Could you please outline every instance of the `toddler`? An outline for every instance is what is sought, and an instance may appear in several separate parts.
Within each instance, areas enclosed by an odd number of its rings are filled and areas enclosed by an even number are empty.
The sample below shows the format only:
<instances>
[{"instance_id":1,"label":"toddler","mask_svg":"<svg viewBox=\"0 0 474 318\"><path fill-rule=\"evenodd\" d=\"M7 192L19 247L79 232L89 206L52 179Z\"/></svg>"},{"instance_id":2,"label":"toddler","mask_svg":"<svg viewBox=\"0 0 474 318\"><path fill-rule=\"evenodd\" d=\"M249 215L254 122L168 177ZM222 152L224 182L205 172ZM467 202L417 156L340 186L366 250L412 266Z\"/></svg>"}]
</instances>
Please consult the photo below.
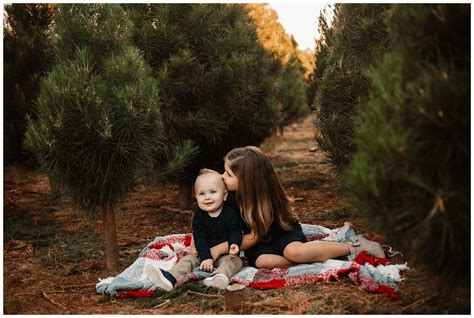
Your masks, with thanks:
<instances>
[{"instance_id":1,"label":"toddler","mask_svg":"<svg viewBox=\"0 0 474 318\"><path fill-rule=\"evenodd\" d=\"M198 206L194 213L192 224L193 237L197 256L191 254L184 257L169 271L158 268L151 264L147 265L144 270L148 278L157 286L167 291L171 291L179 279L184 275L192 272L195 267L199 266L202 270L211 272L211 276L205 279L203 283L208 286L220 289L224 289L228 286L230 278L242 268L242 262L239 256L242 233L240 217L237 211L224 203L227 198L228 192L220 174L216 171L202 168L195 182L195 195ZM214 261L211 255L210 248L227 241L229 245L228 253L219 257Z\"/></svg>"}]
</instances>

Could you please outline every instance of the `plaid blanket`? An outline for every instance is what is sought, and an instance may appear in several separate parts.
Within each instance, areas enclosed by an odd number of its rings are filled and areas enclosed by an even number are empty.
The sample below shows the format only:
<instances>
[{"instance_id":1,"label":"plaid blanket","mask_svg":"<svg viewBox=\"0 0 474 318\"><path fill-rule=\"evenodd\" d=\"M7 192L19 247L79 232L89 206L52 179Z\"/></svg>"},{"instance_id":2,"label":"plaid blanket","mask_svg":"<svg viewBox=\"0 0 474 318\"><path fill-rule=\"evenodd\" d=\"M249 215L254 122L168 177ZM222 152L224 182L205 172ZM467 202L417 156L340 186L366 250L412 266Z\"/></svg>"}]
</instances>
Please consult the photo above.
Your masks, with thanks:
<instances>
[{"instance_id":1,"label":"plaid blanket","mask_svg":"<svg viewBox=\"0 0 474 318\"><path fill-rule=\"evenodd\" d=\"M400 271L408 268L406 264L390 265L386 258L375 258L363 252L356 255L350 255L342 259L331 259L324 262L317 262L309 264L302 264L285 269L277 268L271 270L254 268L246 265L245 257L241 254L244 261L244 267L230 279L231 283L240 283L254 288L265 289L286 287L323 281L337 280L345 276L349 277L358 288L365 291L384 294L393 299L397 296L397 283L401 281ZM136 297L148 297L156 292L160 292L146 276L143 269L150 262L165 270L169 270L184 256L188 254L192 234L187 234L177 234L157 237L142 250L137 260L117 276L100 279L96 286L97 293L123 298ZM316 240L346 242L356 234L351 224L346 222L343 227L332 230L318 225L302 224L303 231L309 241ZM209 273L196 268L193 272L184 276L176 282L176 287L189 281L199 280L209 277Z\"/></svg>"}]
</instances>

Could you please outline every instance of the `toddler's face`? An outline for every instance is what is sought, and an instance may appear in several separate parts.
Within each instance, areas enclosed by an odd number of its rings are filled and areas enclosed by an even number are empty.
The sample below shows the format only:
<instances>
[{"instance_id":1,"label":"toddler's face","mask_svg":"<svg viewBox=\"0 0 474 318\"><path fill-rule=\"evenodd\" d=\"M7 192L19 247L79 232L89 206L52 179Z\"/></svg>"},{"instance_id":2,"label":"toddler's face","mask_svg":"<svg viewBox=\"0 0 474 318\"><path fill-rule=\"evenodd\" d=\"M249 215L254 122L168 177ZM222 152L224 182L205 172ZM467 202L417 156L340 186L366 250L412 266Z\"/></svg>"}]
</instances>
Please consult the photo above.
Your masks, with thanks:
<instances>
[{"instance_id":1,"label":"toddler's face","mask_svg":"<svg viewBox=\"0 0 474 318\"><path fill-rule=\"evenodd\" d=\"M237 186L238 182L237 178L230 168L229 166L229 162L226 160L224 165L225 169L225 171L223 175L222 174L222 178L224 181L226 186L229 191L237 191Z\"/></svg>"},{"instance_id":2,"label":"toddler's face","mask_svg":"<svg viewBox=\"0 0 474 318\"><path fill-rule=\"evenodd\" d=\"M220 210L223 204L227 197L227 191L224 183L220 175L216 173L208 173L201 175L196 179L195 188L195 195L198 205L200 209L209 213L214 213Z\"/></svg>"}]
</instances>

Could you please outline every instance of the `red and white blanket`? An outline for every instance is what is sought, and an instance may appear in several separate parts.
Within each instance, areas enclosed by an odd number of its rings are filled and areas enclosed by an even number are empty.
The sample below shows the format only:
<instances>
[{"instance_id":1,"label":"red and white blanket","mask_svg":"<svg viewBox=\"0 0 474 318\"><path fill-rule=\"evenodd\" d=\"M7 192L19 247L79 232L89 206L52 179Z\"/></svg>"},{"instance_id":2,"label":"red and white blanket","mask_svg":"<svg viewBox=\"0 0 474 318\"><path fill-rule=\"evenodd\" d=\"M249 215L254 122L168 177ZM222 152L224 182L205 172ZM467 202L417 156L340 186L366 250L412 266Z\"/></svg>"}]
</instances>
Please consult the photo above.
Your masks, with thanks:
<instances>
[{"instance_id":1,"label":"red and white blanket","mask_svg":"<svg viewBox=\"0 0 474 318\"><path fill-rule=\"evenodd\" d=\"M409 268L404 264L391 265L386 258L374 258L364 252L357 255L351 255L344 259L331 259L324 262L317 262L309 264L302 264L285 269L277 268L270 270L245 266L245 257L243 269L231 278L231 282L243 284L253 288L264 289L279 288L325 281L338 280L343 277L349 277L358 288L367 292L382 293L393 299L397 296L397 285L401 280L400 271ZM151 262L162 269L169 270L184 256L188 254L192 234L177 234L157 237L142 250L137 260L119 275L100 280L96 287L98 293L124 298L133 297L148 297L157 292L163 292L155 287L143 272L144 266ZM343 227L333 230L317 225L302 224L303 230L308 240L318 240L347 242L355 233L350 223L345 223ZM209 277L209 273L196 268L193 272L183 277L177 282L176 287L189 281L199 280Z\"/></svg>"}]
</instances>

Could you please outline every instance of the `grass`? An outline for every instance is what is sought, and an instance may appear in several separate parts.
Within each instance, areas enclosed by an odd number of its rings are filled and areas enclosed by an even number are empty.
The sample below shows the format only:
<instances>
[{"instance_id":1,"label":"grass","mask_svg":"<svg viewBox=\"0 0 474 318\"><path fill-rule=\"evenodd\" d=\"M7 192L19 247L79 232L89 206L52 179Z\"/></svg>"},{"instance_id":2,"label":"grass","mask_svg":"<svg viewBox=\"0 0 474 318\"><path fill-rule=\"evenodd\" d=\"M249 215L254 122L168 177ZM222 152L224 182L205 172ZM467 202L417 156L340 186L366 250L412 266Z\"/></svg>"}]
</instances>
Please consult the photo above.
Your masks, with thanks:
<instances>
[{"instance_id":1,"label":"grass","mask_svg":"<svg viewBox=\"0 0 474 318\"><path fill-rule=\"evenodd\" d=\"M349 208L344 207L344 208L332 210L327 212L326 217L332 220L338 220L343 218L348 219L352 216L352 213Z\"/></svg>"},{"instance_id":2,"label":"grass","mask_svg":"<svg viewBox=\"0 0 474 318\"><path fill-rule=\"evenodd\" d=\"M26 243L33 243L38 254L42 262L46 265L51 265L62 262L71 263L77 263L86 257L93 258L97 258L102 257L102 252L104 249L104 244L102 238L94 232L91 225L84 225L75 232L66 232L62 228L55 220L52 215L53 210L47 207L41 215L34 214L30 212L11 214L6 214L4 221L4 242L16 240Z\"/></svg>"},{"instance_id":3,"label":"grass","mask_svg":"<svg viewBox=\"0 0 474 318\"><path fill-rule=\"evenodd\" d=\"M122 264L126 264L127 267L133 263L137 258L139 254L145 246L146 245L140 244L132 244L120 249L120 251L123 252L120 256Z\"/></svg>"},{"instance_id":4,"label":"grass","mask_svg":"<svg viewBox=\"0 0 474 318\"><path fill-rule=\"evenodd\" d=\"M73 262L77 262L86 257L102 257L102 251L104 251L105 247L103 240L101 236L95 233L90 225L87 225L77 231L79 232L69 233L64 233L64 236L62 238L62 251L67 261Z\"/></svg>"},{"instance_id":5,"label":"grass","mask_svg":"<svg viewBox=\"0 0 474 318\"><path fill-rule=\"evenodd\" d=\"M350 209L346 207L336 209L332 210L326 211L313 210L306 212L305 213L305 217L308 218L319 220L332 221L337 221L341 219L351 219L353 215Z\"/></svg>"},{"instance_id":6,"label":"grass","mask_svg":"<svg viewBox=\"0 0 474 318\"><path fill-rule=\"evenodd\" d=\"M318 188L327 183L328 181L327 177L325 174L318 172L313 173L297 178L299 179L294 179L294 176L290 175L284 179L283 183L288 187L292 187L297 188L301 190L308 190Z\"/></svg>"},{"instance_id":7,"label":"grass","mask_svg":"<svg viewBox=\"0 0 474 318\"><path fill-rule=\"evenodd\" d=\"M135 308L146 309L151 309L159 305L164 301L168 299L176 299L180 302L185 298L184 297L189 291L194 292L201 293L205 294L209 289L209 288L203 285L198 282L188 282L169 292L158 290L155 294L150 297L146 298L140 298L128 300L128 302L132 303ZM197 305L202 306L202 297L198 298L199 303L193 304L193 306ZM185 302L189 302L188 297ZM178 298L184 298L180 300Z\"/></svg>"},{"instance_id":8,"label":"grass","mask_svg":"<svg viewBox=\"0 0 474 318\"><path fill-rule=\"evenodd\" d=\"M279 171L282 170L287 170L293 167L301 165L303 163L296 161L286 161L275 165L275 170Z\"/></svg>"},{"instance_id":9,"label":"grass","mask_svg":"<svg viewBox=\"0 0 474 318\"><path fill-rule=\"evenodd\" d=\"M23 306L23 303L20 301L16 299L5 299L4 301L4 305L3 310L4 308L4 314L8 315L12 314L16 314L20 313Z\"/></svg>"},{"instance_id":10,"label":"grass","mask_svg":"<svg viewBox=\"0 0 474 318\"><path fill-rule=\"evenodd\" d=\"M58 228L53 219L46 213L40 217L38 217L29 212L19 213L11 215L5 214L4 217L4 242L7 242L11 240L16 240L33 243L38 247L46 246L50 244L51 240L55 235Z\"/></svg>"}]
</instances>

